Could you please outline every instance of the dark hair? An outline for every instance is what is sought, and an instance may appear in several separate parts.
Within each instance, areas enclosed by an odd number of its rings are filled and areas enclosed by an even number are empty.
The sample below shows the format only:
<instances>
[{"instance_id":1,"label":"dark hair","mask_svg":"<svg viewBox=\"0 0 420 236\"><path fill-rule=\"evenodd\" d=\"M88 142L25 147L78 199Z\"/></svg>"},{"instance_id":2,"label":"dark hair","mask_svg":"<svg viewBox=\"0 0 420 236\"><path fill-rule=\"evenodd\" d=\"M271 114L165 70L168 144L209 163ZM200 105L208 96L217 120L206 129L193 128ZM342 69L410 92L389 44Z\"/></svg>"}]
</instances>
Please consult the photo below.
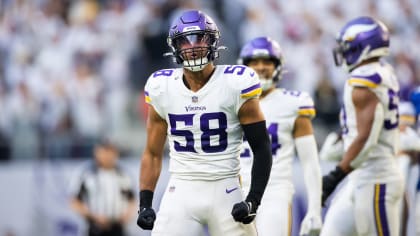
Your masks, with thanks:
<instances>
[{"instance_id":1,"label":"dark hair","mask_svg":"<svg viewBox=\"0 0 420 236\"><path fill-rule=\"evenodd\" d=\"M95 146L98 147L106 148L110 149L117 150L119 149L117 144L113 142L110 138L102 138L100 139L99 139Z\"/></svg>"}]
</instances>

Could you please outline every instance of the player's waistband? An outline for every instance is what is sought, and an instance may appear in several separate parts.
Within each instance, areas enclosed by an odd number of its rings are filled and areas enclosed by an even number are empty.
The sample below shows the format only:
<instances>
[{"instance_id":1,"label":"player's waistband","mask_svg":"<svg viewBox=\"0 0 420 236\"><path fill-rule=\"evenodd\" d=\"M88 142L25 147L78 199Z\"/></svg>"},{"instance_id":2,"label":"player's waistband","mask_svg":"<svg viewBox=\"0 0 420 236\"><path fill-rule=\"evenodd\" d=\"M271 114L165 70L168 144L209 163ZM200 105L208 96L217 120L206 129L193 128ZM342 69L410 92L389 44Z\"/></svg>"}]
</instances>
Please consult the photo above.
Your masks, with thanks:
<instances>
[{"instance_id":1,"label":"player's waistband","mask_svg":"<svg viewBox=\"0 0 420 236\"><path fill-rule=\"evenodd\" d=\"M183 180L188 180L207 181L216 181L225 179L230 178L239 178L239 173L235 172L230 173L226 173L222 175L213 173L189 173L175 172L171 172L172 177Z\"/></svg>"}]
</instances>

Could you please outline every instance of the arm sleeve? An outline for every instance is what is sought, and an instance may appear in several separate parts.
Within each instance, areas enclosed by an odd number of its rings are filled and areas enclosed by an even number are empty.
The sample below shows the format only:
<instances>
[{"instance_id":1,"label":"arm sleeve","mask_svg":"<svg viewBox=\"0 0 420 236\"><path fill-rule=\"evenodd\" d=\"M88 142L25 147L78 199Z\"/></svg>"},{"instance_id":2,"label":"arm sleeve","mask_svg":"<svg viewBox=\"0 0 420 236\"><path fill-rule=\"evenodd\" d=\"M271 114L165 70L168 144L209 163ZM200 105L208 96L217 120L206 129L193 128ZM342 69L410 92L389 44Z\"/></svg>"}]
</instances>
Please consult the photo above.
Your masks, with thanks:
<instances>
[{"instance_id":1,"label":"arm sleeve","mask_svg":"<svg viewBox=\"0 0 420 236\"><path fill-rule=\"evenodd\" d=\"M313 135L307 135L295 139L296 150L302 166L304 175L304 179L306 187L308 198L308 213L317 215L321 215L321 192L322 182L321 171L319 162L317 154L317 147L315 139Z\"/></svg>"},{"instance_id":2,"label":"arm sleeve","mask_svg":"<svg viewBox=\"0 0 420 236\"><path fill-rule=\"evenodd\" d=\"M246 196L246 201L251 201L256 204L259 205L268 182L271 170L272 162L271 145L270 141L266 127L265 120L260 122L252 123L253 124L242 125L243 130L246 137L250 146L254 156L252 168L251 173L251 183L250 190L247 197Z\"/></svg>"}]
</instances>

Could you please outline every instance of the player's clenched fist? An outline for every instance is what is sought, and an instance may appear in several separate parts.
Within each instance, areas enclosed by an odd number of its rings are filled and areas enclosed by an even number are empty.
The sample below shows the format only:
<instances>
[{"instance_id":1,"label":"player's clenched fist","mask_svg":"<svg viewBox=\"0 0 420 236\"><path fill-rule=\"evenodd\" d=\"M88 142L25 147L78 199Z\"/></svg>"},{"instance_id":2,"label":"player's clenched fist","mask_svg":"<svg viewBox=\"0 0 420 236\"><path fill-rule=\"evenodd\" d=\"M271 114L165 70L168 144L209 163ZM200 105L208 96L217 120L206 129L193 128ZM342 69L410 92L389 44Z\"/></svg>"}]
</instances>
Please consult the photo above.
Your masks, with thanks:
<instances>
[{"instance_id":1,"label":"player's clenched fist","mask_svg":"<svg viewBox=\"0 0 420 236\"><path fill-rule=\"evenodd\" d=\"M145 230L152 230L153 228L156 217L155 212L152 208L143 208L139 210L139 213L137 221L137 225L141 228Z\"/></svg>"},{"instance_id":2,"label":"player's clenched fist","mask_svg":"<svg viewBox=\"0 0 420 236\"><path fill-rule=\"evenodd\" d=\"M243 224L247 224L251 223L254 219L256 215L257 207L257 205L251 202L241 201L243 202L236 203L233 207L231 214L233 216L234 220L238 222L242 222Z\"/></svg>"},{"instance_id":3,"label":"player's clenched fist","mask_svg":"<svg viewBox=\"0 0 420 236\"><path fill-rule=\"evenodd\" d=\"M338 166L336 168L327 175L323 176L322 191L322 205L324 206L326 201L331 194L335 189L337 186L341 181L341 180L345 178L347 174Z\"/></svg>"},{"instance_id":4,"label":"player's clenched fist","mask_svg":"<svg viewBox=\"0 0 420 236\"><path fill-rule=\"evenodd\" d=\"M154 209L153 211L152 206L153 192L149 190L141 190L139 196L140 194L140 200L139 213L137 221L137 225L141 228L145 230L152 230L156 219L156 215Z\"/></svg>"}]
</instances>

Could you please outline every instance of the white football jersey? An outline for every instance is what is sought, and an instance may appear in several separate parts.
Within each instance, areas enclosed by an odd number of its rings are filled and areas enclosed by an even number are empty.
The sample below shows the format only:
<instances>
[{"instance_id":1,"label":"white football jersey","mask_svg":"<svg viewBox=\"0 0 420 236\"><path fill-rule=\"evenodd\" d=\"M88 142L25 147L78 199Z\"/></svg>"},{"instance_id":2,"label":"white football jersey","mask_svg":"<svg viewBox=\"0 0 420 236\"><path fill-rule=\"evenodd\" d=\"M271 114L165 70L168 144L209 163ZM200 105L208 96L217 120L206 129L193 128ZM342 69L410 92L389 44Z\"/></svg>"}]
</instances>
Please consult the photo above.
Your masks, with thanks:
<instances>
[{"instance_id":1,"label":"white football jersey","mask_svg":"<svg viewBox=\"0 0 420 236\"><path fill-rule=\"evenodd\" d=\"M377 120L373 121L383 124L379 135L378 142L366 154L365 161L352 174L353 177L363 181L374 182L385 180L391 181L401 177L394 159L396 153L399 140L398 119L398 111L399 99L398 95L399 89L399 85L392 67L388 63L379 62L361 66L352 71L349 79L345 82L343 105L340 116L345 152L349 147L357 135L357 126L355 110L352 100L352 91L354 87L366 87L376 94L380 103L383 107L384 113L383 120Z\"/></svg>"},{"instance_id":2,"label":"white football jersey","mask_svg":"<svg viewBox=\"0 0 420 236\"><path fill-rule=\"evenodd\" d=\"M238 112L244 102L252 98L257 98L261 93L259 78L253 69L240 65L218 65L210 79L199 91L194 92L187 88L183 81L183 68L168 69L157 71L149 77L145 87L145 98L147 103L151 104L160 116L165 119L168 125L167 133L170 150L170 160L169 171L175 176L181 179L192 180L215 180L229 177L238 176L240 167L239 158L243 136L242 128L238 118Z\"/></svg>"},{"instance_id":3,"label":"white football jersey","mask_svg":"<svg viewBox=\"0 0 420 236\"><path fill-rule=\"evenodd\" d=\"M282 89L276 89L260 100L261 107L266 119L267 129L271 139L273 162L268 187L274 185L278 186L281 185L293 190L292 177L292 162L295 155L295 147L293 135L293 130L295 121L298 116L308 116L312 119L315 115L314 104L312 98L306 93L298 91L293 91ZM241 154L241 175L245 192L250 188L252 160L253 156L248 143L244 141L243 150Z\"/></svg>"}]
</instances>

